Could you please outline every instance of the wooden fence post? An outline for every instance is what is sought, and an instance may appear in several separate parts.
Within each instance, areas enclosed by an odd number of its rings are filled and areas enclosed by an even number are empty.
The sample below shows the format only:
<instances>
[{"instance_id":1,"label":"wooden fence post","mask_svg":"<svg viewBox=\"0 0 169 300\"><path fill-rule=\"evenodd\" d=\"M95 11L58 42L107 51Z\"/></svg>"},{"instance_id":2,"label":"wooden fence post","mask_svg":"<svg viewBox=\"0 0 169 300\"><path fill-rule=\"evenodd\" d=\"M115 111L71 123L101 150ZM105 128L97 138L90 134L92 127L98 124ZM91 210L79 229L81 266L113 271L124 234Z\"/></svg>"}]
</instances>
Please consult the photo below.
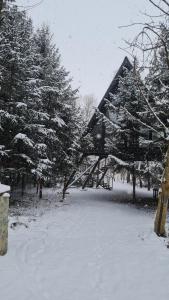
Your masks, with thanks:
<instances>
[{"instance_id":1,"label":"wooden fence post","mask_svg":"<svg viewBox=\"0 0 169 300\"><path fill-rule=\"evenodd\" d=\"M7 253L8 245L8 219L9 201L9 194L5 193L2 192L1 189L2 187L2 190L6 189L7 193L10 189L10 187L6 186L0 184L0 192L1 190L0 198L0 256L2 256L6 254Z\"/></svg>"}]
</instances>

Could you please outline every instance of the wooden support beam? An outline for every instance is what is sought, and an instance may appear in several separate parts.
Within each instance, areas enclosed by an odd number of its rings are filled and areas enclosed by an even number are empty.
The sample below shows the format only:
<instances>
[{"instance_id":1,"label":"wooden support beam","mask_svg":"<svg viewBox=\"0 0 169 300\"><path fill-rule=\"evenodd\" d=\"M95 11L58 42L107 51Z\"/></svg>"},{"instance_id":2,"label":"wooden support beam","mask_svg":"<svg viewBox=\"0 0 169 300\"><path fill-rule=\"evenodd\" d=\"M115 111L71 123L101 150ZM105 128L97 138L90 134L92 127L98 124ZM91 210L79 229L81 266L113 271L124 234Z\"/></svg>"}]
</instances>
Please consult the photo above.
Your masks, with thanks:
<instances>
[{"instance_id":1,"label":"wooden support beam","mask_svg":"<svg viewBox=\"0 0 169 300\"><path fill-rule=\"evenodd\" d=\"M63 199L65 198L65 194L67 189L75 175L78 169L78 168L81 164L86 156L87 155L83 154L80 159L76 167L71 174L68 180L69 181L65 181L63 190L63 194L62 199Z\"/></svg>"},{"instance_id":2,"label":"wooden support beam","mask_svg":"<svg viewBox=\"0 0 169 300\"><path fill-rule=\"evenodd\" d=\"M67 188L70 184L76 173L78 168L82 163L85 157L85 155L83 154L80 159L79 162L78 162L76 167L71 174L68 180L65 184L65 188L67 189Z\"/></svg>"},{"instance_id":3,"label":"wooden support beam","mask_svg":"<svg viewBox=\"0 0 169 300\"><path fill-rule=\"evenodd\" d=\"M101 182L104 178L104 177L106 174L108 170L108 167L106 167L103 173L102 174L102 175L96 186L97 189L101 183Z\"/></svg>"},{"instance_id":4,"label":"wooden support beam","mask_svg":"<svg viewBox=\"0 0 169 300\"><path fill-rule=\"evenodd\" d=\"M90 172L88 171L93 167L91 166L90 166L84 171L72 182L71 183L69 186L70 187L76 182L83 177L86 173L86 172Z\"/></svg>"},{"instance_id":5,"label":"wooden support beam","mask_svg":"<svg viewBox=\"0 0 169 300\"><path fill-rule=\"evenodd\" d=\"M93 172L94 172L97 166L101 159L100 156L99 158L94 165L91 171L84 182L82 188L83 190L85 188L91 177Z\"/></svg>"},{"instance_id":6,"label":"wooden support beam","mask_svg":"<svg viewBox=\"0 0 169 300\"><path fill-rule=\"evenodd\" d=\"M105 153L105 142L106 132L106 128L104 120L104 116L102 114L102 127L101 131L102 129L101 138L101 152Z\"/></svg>"},{"instance_id":7,"label":"wooden support beam","mask_svg":"<svg viewBox=\"0 0 169 300\"><path fill-rule=\"evenodd\" d=\"M96 187L97 187L99 180L100 166L100 160L98 164L97 176Z\"/></svg>"}]
</instances>

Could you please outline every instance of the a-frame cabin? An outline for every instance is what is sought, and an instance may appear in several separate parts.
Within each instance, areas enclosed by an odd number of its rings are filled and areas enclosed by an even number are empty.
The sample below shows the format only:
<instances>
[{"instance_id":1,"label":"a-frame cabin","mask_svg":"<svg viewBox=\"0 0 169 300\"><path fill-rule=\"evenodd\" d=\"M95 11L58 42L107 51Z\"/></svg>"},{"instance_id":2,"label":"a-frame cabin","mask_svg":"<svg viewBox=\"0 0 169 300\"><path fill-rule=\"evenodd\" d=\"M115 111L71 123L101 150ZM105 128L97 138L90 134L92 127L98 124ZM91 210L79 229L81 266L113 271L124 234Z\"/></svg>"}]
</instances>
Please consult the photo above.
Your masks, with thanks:
<instances>
[{"instance_id":1,"label":"a-frame cabin","mask_svg":"<svg viewBox=\"0 0 169 300\"><path fill-rule=\"evenodd\" d=\"M122 143L122 151L117 153L115 149L109 150L106 149L105 144L106 138L108 134L109 134L104 121L102 117L104 118L104 116L108 117L109 112L107 108L107 103L112 101L112 95L114 95L118 92L119 82L120 78L126 77L126 70L130 71L134 68L131 63L127 57L125 57L118 71L112 81L101 101L99 105L98 104L99 118L97 112L94 113L82 137L88 139L88 136L92 137L92 148L88 147L82 147L82 154L80 159L77 165L77 167L72 173L69 179L65 184L63 192L63 196L64 198L65 191L74 180L76 172L78 168L82 163L83 159L87 157L92 155L97 158L93 165L91 167L86 178L84 180L82 187L84 188L87 184L91 178L93 173L95 172L101 160L110 156L117 158L117 162L125 162L144 161L147 154L147 149L141 148L137 143L135 150L133 144L128 147L123 149L123 140ZM86 174L82 174L83 176Z\"/></svg>"},{"instance_id":2,"label":"a-frame cabin","mask_svg":"<svg viewBox=\"0 0 169 300\"><path fill-rule=\"evenodd\" d=\"M107 157L110 154L105 152L105 145L106 129L103 121L100 123L96 112L95 112L92 117L83 135L83 137L85 137L89 134L91 134L93 138L94 146L92 149L83 148L83 152L79 161L76 169L74 169L71 175L65 184L63 191L63 199L67 189L74 179L74 177L78 168L82 163L84 158L88 156L93 155L98 157L98 159L91 169L90 174L94 172L97 167L100 160ZM111 101L110 94L114 94L117 93L118 89L119 82L119 78L124 76L125 72L126 69L130 71L133 67L128 58L126 57L125 57L118 71L112 81L105 94L101 100L100 104L98 105L98 109L104 116L106 113L106 100ZM83 186L87 185L86 184L89 179L90 175L86 179ZM98 134L100 138L98 140Z\"/></svg>"},{"instance_id":3,"label":"a-frame cabin","mask_svg":"<svg viewBox=\"0 0 169 300\"><path fill-rule=\"evenodd\" d=\"M96 155L102 157L106 156L110 154L115 155L116 157L117 153L113 152L112 153L108 153L105 147L105 140L107 133L105 122L99 117L98 116L97 112L95 112L90 120L85 132L84 131L84 136L88 136L86 135L89 134L92 136L94 145L93 149L83 149L83 154L87 156L90 155ZM98 106L98 110L103 116L107 116L109 119L109 112L107 108L107 105L108 101L112 102L112 95L114 95L118 92L119 80L120 78L125 76L126 72L126 70L130 71L134 68L127 57L125 57L120 67L112 81L101 101ZM124 157L119 157L120 159L124 159Z\"/></svg>"},{"instance_id":4,"label":"a-frame cabin","mask_svg":"<svg viewBox=\"0 0 169 300\"><path fill-rule=\"evenodd\" d=\"M98 110L102 113L105 114L106 112L105 105L107 100L111 101L110 96L112 94L113 94L117 93L119 82L119 78L124 76L126 68L129 71L133 69L133 67L128 58L129 57L125 57L118 71L112 81L105 94L100 102L98 106ZM97 117L95 112L88 124L85 134L92 131L97 122Z\"/></svg>"},{"instance_id":5,"label":"a-frame cabin","mask_svg":"<svg viewBox=\"0 0 169 300\"><path fill-rule=\"evenodd\" d=\"M101 115L104 117L105 115L109 120L111 119L110 115L111 115L109 110L107 107L107 103L112 101L112 95L118 93L119 82L120 78L124 78L126 75L126 71L133 71L133 66L127 57L125 57L118 71L112 81L101 101L99 105L98 104L99 118L97 112L94 113L84 133L84 136L91 135L93 140L93 145L94 145L92 149L83 148L83 154L87 156L90 155L94 155L102 157L105 157L111 154L111 155L115 156L119 159L126 161L142 161L146 159L149 160L148 156L151 157L151 160L156 159L159 155L159 161L161 158L161 152L157 146L156 150L154 145L153 149L147 149L147 145L144 146L139 144L139 140L138 136L135 142L133 138L134 134L131 130L131 135L128 142L122 139L120 142L119 148L121 151L117 153L115 149L107 150L105 146L105 141L109 134L106 126L104 120L102 120ZM146 128L142 126L140 133L141 134L148 139L152 139L152 132ZM156 151L154 153L154 148Z\"/></svg>"}]
</instances>

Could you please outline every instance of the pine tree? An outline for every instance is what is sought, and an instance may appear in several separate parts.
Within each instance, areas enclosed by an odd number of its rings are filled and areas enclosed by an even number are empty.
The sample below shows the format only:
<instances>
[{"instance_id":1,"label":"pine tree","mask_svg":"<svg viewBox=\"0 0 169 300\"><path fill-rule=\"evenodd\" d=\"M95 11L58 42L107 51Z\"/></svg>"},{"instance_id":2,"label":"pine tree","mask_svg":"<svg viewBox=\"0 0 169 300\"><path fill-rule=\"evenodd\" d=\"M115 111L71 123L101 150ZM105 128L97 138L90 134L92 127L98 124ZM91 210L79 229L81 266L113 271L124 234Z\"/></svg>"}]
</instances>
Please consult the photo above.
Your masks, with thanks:
<instances>
[{"instance_id":1,"label":"pine tree","mask_svg":"<svg viewBox=\"0 0 169 300\"><path fill-rule=\"evenodd\" d=\"M17 169L21 166L30 169L30 164L32 168L32 165L31 159L26 154L33 152L33 143L30 138L24 134L24 128L26 120L27 110L27 105L32 87L30 83L32 63L31 43L32 33L32 24L31 20L27 18L25 13L18 11L16 6L11 7L6 6L3 13L3 21L0 30L0 37L1 41L0 46L0 75L1 79L0 102L0 106L1 126L2 128L0 136L2 142L8 150L9 158L6 163L6 167L12 167ZM29 139L31 143L27 143Z\"/></svg>"},{"instance_id":2,"label":"pine tree","mask_svg":"<svg viewBox=\"0 0 169 300\"><path fill-rule=\"evenodd\" d=\"M119 85L116 94L111 95L111 103L107 102L109 113L109 118L104 116L104 120L106 123L107 138L106 136L106 146L108 153L113 153L122 159L130 163L133 162L136 169L135 171L147 181L150 176L154 179L151 172L151 168L153 170L154 166L155 165L148 161L155 161L160 158L162 154L161 149L161 144L153 141L158 139L158 134L151 131L152 123L154 128L156 127L155 121L155 117L150 110L147 100L152 104L153 100L139 73L137 66L133 70L129 71L125 70L125 76L120 78L119 79ZM138 161L142 160L142 169L139 169ZM132 163L130 167L132 171Z\"/></svg>"},{"instance_id":3,"label":"pine tree","mask_svg":"<svg viewBox=\"0 0 169 300\"><path fill-rule=\"evenodd\" d=\"M162 123L167 127L169 126L169 117L168 119L169 111L169 59L166 51L169 51L169 29L166 24L161 24L160 26L159 39L163 40L163 44L157 40L155 49L154 51L152 60L150 65L149 72L146 78L146 84L148 88L151 95L152 101L152 106L153 110L157 117L154 121L156 126L158 130L164 137L167 133ZM159 118L159 120L156 119Z\"/></svg>"},{"instance_id":4,"label":"pine tree","mask_svg":"<svg viewBox=\"0 0 169 300\"><path fill-rule=\"evenodd\" d=\"M72 165L75 155L79 146L77 142L80 130L78 125L79 121L79 112L76 106L76 95L77 91L71 88L71 81L68 73L60 63L60 55L58 49L53 45L51 35L47 26L44 26L34 34L31 20L27 18L25 12L19 12L16 6L11 7L6 6L2 25L0 29L0 75L1 79L0 102L0 111L1 125L0 129L1 149L1 154L5 159L3 163L4 168L12 168L17 172L24 169L27 173L42 177L52 177L58 175L64 175Z\"/></svg>"},{"instance_id":5,"label":"pine tree","mask_svg":"<svg viewBox=\"0 0 169 300\"><path fill-rule=\"evenodd\" d=\"M75 147L73 140L77 137L78 123L78 114L76 106L76 90L72 90L71 85L71 81L68 77L69 73L61 66L59 50L55 48L52 42L52 38L48 27L44 25L41 29L37 30L35 37L35 41L37 49L38 57L39 75L38 73L39 85L39 93L41 97L43 111L47 113L50 117L46 125L51 130L53 130L53 138L51 137L47 141L47 146L49 149L49 155L50 161L54 163L55 172L63 174L68 172L68 168L71 163L70 157L72 156L72 151Z\"/></svg>"},{"instance_id":6,"label":"pine tree","mask_svg":"<svg viewBox=\"0 0 169 300\"><path fill-rule=\"evenodd\" d=\"M140 140L140 136L142 131L142 127L138 121L144 114L144 108L143 97L142 93L144 93L145 89L142 81L138 72L136 68L131 71L125 70L125 74L124 77L119 78L119 84L118 88L117 93L111 96L111 101L110 105L108 105L111 124L107 124L111 130L112 124L114 124L114 130L112 127L113 133L114 131L113 146L116 144L117 151L123 153L122 155L130 160L137 160L137 156L139 149ZM111 134L110 139L111 141Z\"/></svg>"}]
</instances>

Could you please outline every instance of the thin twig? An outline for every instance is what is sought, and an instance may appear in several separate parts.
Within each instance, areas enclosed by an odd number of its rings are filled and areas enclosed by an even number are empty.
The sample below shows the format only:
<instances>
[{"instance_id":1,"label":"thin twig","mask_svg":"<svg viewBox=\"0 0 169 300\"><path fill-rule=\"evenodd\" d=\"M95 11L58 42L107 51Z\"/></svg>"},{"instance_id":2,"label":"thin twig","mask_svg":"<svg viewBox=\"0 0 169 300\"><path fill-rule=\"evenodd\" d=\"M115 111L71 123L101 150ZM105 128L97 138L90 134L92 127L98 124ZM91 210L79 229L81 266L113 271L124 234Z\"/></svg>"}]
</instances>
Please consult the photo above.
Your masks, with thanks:
<instances>
[{"instance_id":1,"label":"thin twig","mask_svg":"<svg viewBox=\"0 0 169 300\"><path fill-rule=\"evenodd\" d=\"M169 12L166 11L161 7L153 1L151 0L147 0L152 4L158 9L166 15L169 16ZM164 3L167 3L166 5L169 6L169 4L167 2L168 1L162 0Z\"/></svg>"}]
</instances>

